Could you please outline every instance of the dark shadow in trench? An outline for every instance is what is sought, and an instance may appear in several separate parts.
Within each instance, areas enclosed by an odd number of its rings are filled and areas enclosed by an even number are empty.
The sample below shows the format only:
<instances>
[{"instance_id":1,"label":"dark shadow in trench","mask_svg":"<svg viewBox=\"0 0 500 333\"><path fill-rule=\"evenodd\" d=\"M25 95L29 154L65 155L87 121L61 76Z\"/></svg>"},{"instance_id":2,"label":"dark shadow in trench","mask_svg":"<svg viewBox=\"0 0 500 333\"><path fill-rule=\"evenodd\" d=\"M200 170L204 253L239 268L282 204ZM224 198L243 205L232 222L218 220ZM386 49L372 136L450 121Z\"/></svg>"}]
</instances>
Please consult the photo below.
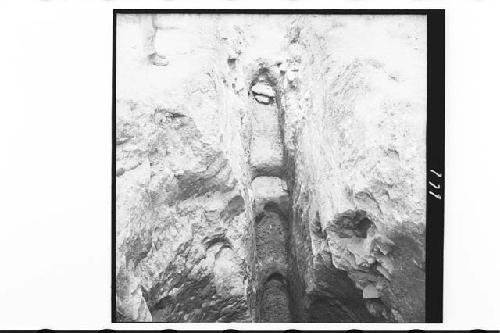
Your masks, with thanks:
<instances>
[{"instance_id":1,"label":"dark shadow in trench","mask_svg":"<svg viewBox=\"0 0 500 333\"><path fill-rule=\"evenodd\" d=\"M259 318L259 322L291 322L292 320L290 310L290 303L288 285L287 280L279 273L272 273L262 287L262 293L260 301Z\"/></svg>"}]
</instances>

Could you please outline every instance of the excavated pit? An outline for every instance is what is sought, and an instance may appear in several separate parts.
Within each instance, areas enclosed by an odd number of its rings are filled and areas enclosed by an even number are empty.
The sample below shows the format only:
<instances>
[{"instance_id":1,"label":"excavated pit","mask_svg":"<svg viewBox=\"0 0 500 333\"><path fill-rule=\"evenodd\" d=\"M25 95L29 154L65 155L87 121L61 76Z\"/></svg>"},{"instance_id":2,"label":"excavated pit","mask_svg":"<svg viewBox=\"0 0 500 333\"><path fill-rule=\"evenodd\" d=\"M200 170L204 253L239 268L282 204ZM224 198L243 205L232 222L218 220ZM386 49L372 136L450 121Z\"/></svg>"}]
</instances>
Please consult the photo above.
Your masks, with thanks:
<instances>
[{"instance_id":1,"label":"excavated pit","mask_svg":"<svg viewBox=\"0 0 500 333\"><path fill-rule=\"evenodd\" d=\"M282 133L283 133L277 90L267 72L263 69L253 80L249 94L250 100L249 104L252 123L252 135L250 145L250 164L253 176L252 189L254 194L255 260L254 266L256 298L255 320L259 322L293 322L291 307L292 303L289 289L290 267L289 193L287 187L284 157L284 151Z\"/></svg>"}]
</instances>

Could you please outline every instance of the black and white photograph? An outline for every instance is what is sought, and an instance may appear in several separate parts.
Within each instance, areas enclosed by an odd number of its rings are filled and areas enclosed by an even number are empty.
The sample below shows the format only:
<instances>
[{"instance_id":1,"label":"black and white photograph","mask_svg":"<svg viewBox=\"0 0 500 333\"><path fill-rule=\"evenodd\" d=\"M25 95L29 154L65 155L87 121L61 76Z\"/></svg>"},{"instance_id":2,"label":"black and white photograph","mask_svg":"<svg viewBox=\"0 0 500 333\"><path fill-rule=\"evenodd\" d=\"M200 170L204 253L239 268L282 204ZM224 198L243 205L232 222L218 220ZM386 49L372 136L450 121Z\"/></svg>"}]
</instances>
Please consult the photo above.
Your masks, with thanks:
<instances>
[{"instance_id":1,"label":"black and white photograph","mask_svg":"<svg viewBox=\"0 0 500 333\"><path fill-rule=\"evenodd\" d=\"M429 200L443 206L443 141L430 142L430 124L440 130L443 108L430 108L428 92L429 16L418 12L355 13L267 12L186 12L122 11L115 11L114 133L114 321L119 322L164 322L175 323L218 322L417 323L426 321L426 287L442 293L440 278L429 280L425 269L431 258L443 260L439 241L431 254L426 246ZM438 168L430 168L428 144L434 145ZM443 213L433 216L433 226L443 226ZM436 291L429 301L439 308L441 296Z\"/></svg>"},{"instance_id":2,"label":"black and white photograph","mask_svg":"<svg viewBox=\"0 0 500 333\"><path fill-rule=\"evenodd\" d=\"M500 332L500 259L498 205L500 183L499 124L500 0L490 0L0 0L0 332L340 332Z\"/></svg>"}]
</instances>

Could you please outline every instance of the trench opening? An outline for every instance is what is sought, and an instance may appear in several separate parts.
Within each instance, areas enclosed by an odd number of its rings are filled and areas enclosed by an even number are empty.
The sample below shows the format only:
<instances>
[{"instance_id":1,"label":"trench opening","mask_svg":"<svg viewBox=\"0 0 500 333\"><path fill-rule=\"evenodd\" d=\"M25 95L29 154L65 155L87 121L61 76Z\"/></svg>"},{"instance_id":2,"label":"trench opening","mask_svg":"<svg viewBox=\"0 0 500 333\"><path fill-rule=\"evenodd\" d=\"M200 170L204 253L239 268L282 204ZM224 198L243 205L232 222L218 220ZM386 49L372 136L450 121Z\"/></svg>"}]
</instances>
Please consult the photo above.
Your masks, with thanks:
<instances>
[{"instance_id":1,"label":"trench opening","mask_svg":"<svg viewBox=\"0 0 500 333\"><path fill-rule=\"evenodd\" d=\"M249 109L252 125L249 162L252 173L252 186L254 193L254 287L254 320L258 322L296 322L295 300L297 292L293 290L296 269L291 250L290 213L288 185L294 181L289 179L293 174L287 171L286 152L283 141L284 114L280 102L280 93L278 88L278 79L273 77L268 68L262 67L253 74L249 87Z\"/></svg>"}]
</instances>

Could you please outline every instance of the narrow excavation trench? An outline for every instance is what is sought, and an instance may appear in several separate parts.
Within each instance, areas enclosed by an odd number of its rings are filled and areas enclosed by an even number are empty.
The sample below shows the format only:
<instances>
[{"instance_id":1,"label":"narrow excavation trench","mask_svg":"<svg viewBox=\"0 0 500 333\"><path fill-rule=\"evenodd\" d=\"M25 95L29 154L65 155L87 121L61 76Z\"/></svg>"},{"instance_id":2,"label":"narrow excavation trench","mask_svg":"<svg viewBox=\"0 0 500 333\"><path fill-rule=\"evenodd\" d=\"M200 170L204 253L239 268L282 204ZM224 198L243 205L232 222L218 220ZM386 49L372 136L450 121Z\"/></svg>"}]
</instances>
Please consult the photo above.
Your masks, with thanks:
<instances>
[{"instance_id":1,"label":"narrow excavation trench","mask_svg":"<svg viewBox=\"0 0 500 333\"><path fill-rule=\"evenodd\" d=\"M285 178L282 131L279 114L280 110L277 100L277 94L269 76L264 71L256 77L251 86L250 99L252 126L252 137L250 145L250 163L254 178L252 185L254 194L255 238L255 254L256 298L255 320L259 322L293 322L289 287L290 271L290 242L289 213L289 196Z\"/></svg>"},{"instance_id":2,"label":"narrow excavation trench","mask_svg":"<svg viewBox=\"0 0 500 333\"><path fill-rule=\"evenodd\" d=\"M272 202L266 204L263 212L256 219L255 231L256 239L256 267L257 273L260 278L260 288L257 295L257 302L259 305L259 321L264 322L290 322L291 318L290 314L288 284L285 277L288 275L288 253L289 245L287 240L288 228L288 222L282 215L276 203Z\"/></svg>"}]
</instances>

